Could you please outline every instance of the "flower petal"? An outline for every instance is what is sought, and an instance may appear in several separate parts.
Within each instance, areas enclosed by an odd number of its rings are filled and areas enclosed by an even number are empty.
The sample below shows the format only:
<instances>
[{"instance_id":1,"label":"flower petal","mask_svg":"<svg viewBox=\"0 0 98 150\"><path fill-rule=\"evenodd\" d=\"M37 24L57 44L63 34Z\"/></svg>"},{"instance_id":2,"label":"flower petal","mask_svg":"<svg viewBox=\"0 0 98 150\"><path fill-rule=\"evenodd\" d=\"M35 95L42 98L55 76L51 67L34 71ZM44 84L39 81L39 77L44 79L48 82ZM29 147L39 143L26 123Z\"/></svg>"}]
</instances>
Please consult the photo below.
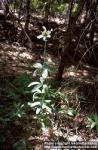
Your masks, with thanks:
<instances>
[{"instance_id":1,"label":"flower petal","mask_svg":"<svg viewBox=\"0 0 98 150\"><path fill-rule=\"evenodd\" d=\"M46 41L46 37L44 35L43 40Z\"/></svg>"},{"instance_id":2,"label":"flower petal","mask_svg":"<svg viewBox=\"0 0 98 150\"><path fill-rule=\"evenodd\" d=\"M43 35L40 35L36 37L39 39L43 38Z\"/></svg>"},{"instance_id":3,"label":"flower petal","mask_svg":"<svg viewBox=\"0 0 98 150\"><path fill-rule=\"evenodd\" d=\"M51 34L51 30L50 32L48 29L47 34Z\"/></svg>"},{"instance_id":4,"label":"flower petal","mask_svg":"<svg viewBox=\"0 0 98 150\"><path fill-rule=\"evenodd\" d=\"M47 38L50 38L51 36L52 35L47 35Z\"/></svg>"},{"instance_id":5,"label":"flower petal","mask_svg":"<svg viewBox=\"0 0 98 150\"><path fill-rule=\"evenodd\" d=\"M47 31L45 26L42 26L42 27L46 33L46 31Z\"/></svg>"}]
</instances>

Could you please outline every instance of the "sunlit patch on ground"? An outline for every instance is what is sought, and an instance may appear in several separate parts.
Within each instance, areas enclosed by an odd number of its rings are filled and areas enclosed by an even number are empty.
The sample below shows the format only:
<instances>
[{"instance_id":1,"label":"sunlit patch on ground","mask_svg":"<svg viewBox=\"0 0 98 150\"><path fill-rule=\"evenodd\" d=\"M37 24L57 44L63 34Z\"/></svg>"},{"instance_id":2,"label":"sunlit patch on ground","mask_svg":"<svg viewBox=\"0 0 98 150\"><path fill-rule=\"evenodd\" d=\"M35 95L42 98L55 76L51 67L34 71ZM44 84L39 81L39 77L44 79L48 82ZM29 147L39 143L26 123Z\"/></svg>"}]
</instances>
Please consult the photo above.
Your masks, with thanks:
<instances>
[{"instance_id":1,"label":"sunlit patch on ground","mask_svg":"<svg viewBox=\"0 0 98 150\"><path fill-rule=\"evenodd\" d=\"M77 81L86 83L90 83L93 82L93 77L88 70L84 69L85 68L77 69L77 67L72 65L71 67L67 68L64 74L63 73L63 78L66 79L67 78L71 78L72 80L72 78L76 80Z\"/></svg>"},{"instance_id":2,"label":"sunlit patch on ground","mask_svg":"<svg viewBox=\"0 0 98 150\"><path fill-rule=\"evenodd\" d=\"M23 70L25 71L30 69L30 67L32 72L32 67L34 62L35 62L37 56L32 52L32 50L24 48L26 47L22 47L19 45L20 46L16 46L5 44L0 44L0 54L1 58L0 56L1 65L3 68L4 69L9 72L12 71L19 72L19 70L23 71Z\"/></svg>"}]
</instances>

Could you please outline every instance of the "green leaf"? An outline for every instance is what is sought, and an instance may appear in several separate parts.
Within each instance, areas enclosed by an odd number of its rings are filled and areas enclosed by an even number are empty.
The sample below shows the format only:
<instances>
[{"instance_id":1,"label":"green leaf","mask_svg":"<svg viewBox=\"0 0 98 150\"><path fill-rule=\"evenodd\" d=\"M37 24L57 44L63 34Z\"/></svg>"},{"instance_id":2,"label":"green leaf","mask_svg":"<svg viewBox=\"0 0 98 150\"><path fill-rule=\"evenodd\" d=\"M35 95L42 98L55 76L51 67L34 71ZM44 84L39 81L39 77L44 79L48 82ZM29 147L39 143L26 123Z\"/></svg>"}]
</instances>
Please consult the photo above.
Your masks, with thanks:
<instances>
[{"instance_id":1,"label":"green leaf","mask_svg":"<svg viewBox=\"0 0 98 150\"><path fill-rule=\"evenodd\" d=\"M45 93L47 88L48 88L46 84L43 85L42 93Z\"/></svg>"},{"instance_id":2,"label":"green leaf","mask_svg":"<svg viewBox=\"0 0 98 150\"><path fill-rule=\"evenodd\" d=\"M22 116L21 114L17 114L17 115L20 119Z\"/></svg>"},{"instance_id":3,"label":"green leaf","mask_svg":"<svg viewBox=\"0 0 98 150\"><path fill-rule=\"evenodd\" d=\"M37 99L37 100L40 98L39 94L41 94L41 90L38 90L38 92L35 92L33 95L33 100Z\"/></svg>"},{"instance_id":4,"label":"green leaf","mask_svg":"<svg viewBox=\"0 0 98 150\"><path fill-rule=\"evenodd\" d=\"M37 69L42 69L42 67L43 67L41 63L37 63L32 66Z\"/></svg>"},{"instance_id":5,"label":"green leaf","mask_svg":"<svg viewBox=\"0 0 98 150\"><path fill-rule=\"evenodd\" d=\"M94 121L92 119L88 117L89 118L87 118L90 123Z\"/></svg>"},{"instance_id":6,"label":"green leaf","mask_svg":"<svg viewBox=\"0 0 98 150\"><path fill-rule=\"evenodd\" d=\"M60 109L58 113L67 113L62 109Z\"/></svg>"},{"instance_id":7,"label":"green leaf","mask_svg":"<svg viewBox=\"0 0 98 150\"><path fill-rule=\"evenodd\" d=\"M48 76L48 71L49 70L45 69L44 70L42 73L42 76L45 80Z\"/></svg>"},{"instance_id":8,"label":"green leaf","mask_svg":"<svg viewBox=\"0 0 98 150\"><path fill-rule=\"evenodd\" d=\"M46 103L50 103L52 101L50 100L45 100Z\"/></svg>"},{"instance_id":9,"label":"green leaf","mask_svg":"<svg viewBox=\"0 0 98 150\"><path fill-rule=\"evenodd\" d=\"M90 125L88 124L85 126L88 128L90 128Z\"/></svg>"},{"instance_id":10,"label":"green leaf","mask_svg":"<svg viewBox=\"0 0 98 150\"><path fill-rule=\"evenodd\" d=\"M97 123L93 122L90 127L91 127L92 130L96 125L96 124Z\"/></svg>"},{"instance_id":11,"label":"green leaf","mask_svg":"<svg viewBox=\"0 0 98 150\"><path fill-rule=\"evenodd\" d=\"M36 114L39 114L41 110L41 108L37 108L36 110Z\"/></svg>"},{"instance_id":12,"label":"green leaf","mask_svg":"<svg viewBox=\"0 0 98 150\"><path fill-rule=\"evenodd\" d=\"M70 116L74 116L74 112L75 113L73 109L71 108L70 107L67 111L67 114Z\"/></svg>"},{"instance_id":13,"label":"green leaf","mask_svg":"<svg viewBox=\"0 0 98 150\"><path fill-rule=\"evenodd\" d=\"M32 93L37 92L41 93L40 92L40 87L42 87L41 83L40 85L36 85L31 91Z\"/></svg>"},{"instance_id":14,"label":"green leaf","mask_svg":"<svg viewBox=\"0 0 98 150\"><path fill-rule=\"evenodd\" d=\"M34 85L39 85L41 83L39 82L32 82L27 86L30 87Z\"/></svg>"},{"instance_id":15,"label":"green leaf","mask_svg":"<svg viewBox=\"0 0 98 150\"><path fill-rule=\"evenodd\" d=\"M96 114L95 113L94 118L95 122L98 123L98 115Z\"/></svg>"},{"instance_id":16,"label":"green leaf","mask_svg":"<svg viewBox=\"0 0 98 150\"><path fill-rule=\"evenodd\" d=\"M43 82L46 80L42 77L40 77L40 81L43 85Z\"/></svg>"},{"instance_id":17,"label":"green leaf","mask_svg":"<svg viewBox=\"0 0 98 150\"><path fill-rule=\"evenodd\" d=\"M46 112L47 110L50 114L52 112L51 108L47 106L45 105L47 104L43 104L42 107L42 109L46 109Z\"/></svg>"},{"instance_id":18,"label":"green leaf","mask_svg":"<svg viewBox=\"0 0 98 150\"><path fill-rule=\"evenodd\" d=\"M38 102L32 102L34 103L28 102L28 104L30 107L34 107L40 105L42 103Z\"/></svg>"},{"instance_id":19,"label":"green leaf","mask_svg":"<svg viewBox=\"0 0 98 150\"><path fill-rule=\"evenodd\" d=\"M33 77L36 77L38 72L38 69L36 69L33 73Z\"/></svg>"}]
</instances>

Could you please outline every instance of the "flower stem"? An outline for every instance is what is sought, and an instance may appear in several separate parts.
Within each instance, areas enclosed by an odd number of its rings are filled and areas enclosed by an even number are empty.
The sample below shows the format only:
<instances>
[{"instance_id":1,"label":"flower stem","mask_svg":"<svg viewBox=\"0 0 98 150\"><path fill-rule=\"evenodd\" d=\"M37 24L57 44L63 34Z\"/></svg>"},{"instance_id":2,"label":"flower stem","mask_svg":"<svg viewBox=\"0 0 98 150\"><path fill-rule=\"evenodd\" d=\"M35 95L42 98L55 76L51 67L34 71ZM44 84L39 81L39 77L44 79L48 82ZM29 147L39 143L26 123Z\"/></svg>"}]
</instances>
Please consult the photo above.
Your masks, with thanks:
<instances>
[{"instance_id":1,"label":"flower stem","mask_svg":"<svg viewBox=\"0 0 98 150\"><path fill-rule=\"evenodd\" d=\"M44 49L44 54L43 55L44 59L44 63L45 63L46 51L47 40L46 42L45 40Z\"/></svg>"}]
</instances>

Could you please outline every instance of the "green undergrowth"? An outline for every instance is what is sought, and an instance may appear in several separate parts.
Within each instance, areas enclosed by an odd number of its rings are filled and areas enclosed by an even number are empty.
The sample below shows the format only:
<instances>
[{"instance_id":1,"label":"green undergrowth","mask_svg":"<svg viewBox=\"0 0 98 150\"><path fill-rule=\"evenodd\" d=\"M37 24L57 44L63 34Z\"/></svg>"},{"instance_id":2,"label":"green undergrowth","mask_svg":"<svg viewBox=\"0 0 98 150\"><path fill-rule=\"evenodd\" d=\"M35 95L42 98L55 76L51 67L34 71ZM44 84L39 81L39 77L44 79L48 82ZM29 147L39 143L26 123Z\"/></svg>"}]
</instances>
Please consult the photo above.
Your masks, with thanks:
<instances>
[{"instance_id":1,"label":"green undergrowth","mask_svg":"<svg viewBox=\"0 0 98 150\"><path fill-rule=\"evenodd\" d=\"M52 114L59 114L63 115L67 118L70 118L69 123L69 124L74 123L74 119L77 115L81 115L81 110L80 105L81 101L85 101L85 97L82 96L84 95L79 95L78 90L78 89L80 85L72 82L66 81L62 82L62 86L59 88L54 88L53 79L49 78L45 78L48 74L48 69L46 72L46 67L45 66L44 70L42 65L37 63L37 64L33 66L36 67L40 66L42 70L40 70L38 77L36 82L30 75L29 75L25 73L19 75L13 78L13 80L9 78L1 80L0 90L2 98L1 100L0 109L0 144L4 146L5 143L10 145L7 141L13 142L10 144L16 147L23 145L24 148L28 145L28 141L27 143L29 137L32 132L32 119L34 122L35 126L35 130L37 130L43 128L51 127L51 128L56 124L54 123L58 122L62 120L55 120L55 118L50 116L52 116ZM98 126L98 120L97 115L92 115L87 117L85 127L92 129L94 129L93 128L97 130ZM13 141L9 141L12 139L9 139L9 133L14 138L13 135L13 128L15 131L16 137ZM42 77L41 79L41 74L44 77L44 81ZM8 132L8 133L5 133L5 131ZM40 79L39 77L40 74ZM39 126L38 128L36 127Z\"/></svg>"},{"instance_id":2,"label":"green undergrowth","mask_svg":"<svg viewBox=\"0 0 98 150\"><path fill-rule=\"evenodd\" d=\"M0 87L1 98L0 109L0 143L1 145L7 142L8 141L8 137L7 136L4 132L12 129L10 128L15 125L15 121L22 120L22 118L26 119L25 118L28 112L26 104L32 96L31 97L30 92L27 88L28 85L31 80L32 80L30 76L25 73L18 75L12 79L12 77L10 76L6 78L2 79L1 77L0 84L1 82Z\"/></svg>"}]
</instances>

